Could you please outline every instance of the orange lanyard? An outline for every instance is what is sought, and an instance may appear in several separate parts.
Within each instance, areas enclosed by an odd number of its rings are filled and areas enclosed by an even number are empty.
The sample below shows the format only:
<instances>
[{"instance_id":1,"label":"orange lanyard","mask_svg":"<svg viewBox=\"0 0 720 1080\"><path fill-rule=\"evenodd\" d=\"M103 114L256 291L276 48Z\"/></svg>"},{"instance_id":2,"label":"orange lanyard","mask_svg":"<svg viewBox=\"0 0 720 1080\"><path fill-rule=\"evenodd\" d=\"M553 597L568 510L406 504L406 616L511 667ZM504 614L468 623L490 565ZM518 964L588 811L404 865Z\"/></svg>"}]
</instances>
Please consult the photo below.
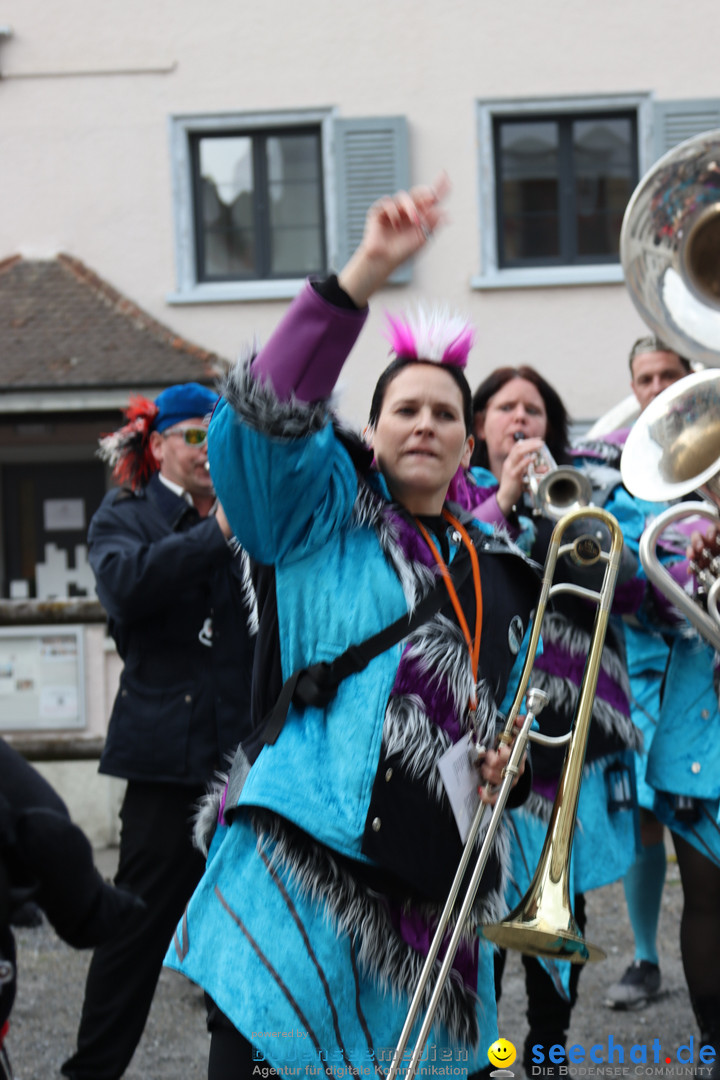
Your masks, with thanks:
<instances>
[{"instance_id":1,"label":"orange lanyard","mask_svg":"<svg viewBox=\"0 0 720 1080\"><path fill-rule=\"evenodd\" d=\"M461 629L468 647L471 663L474 688L477 683L482 622L482 593L478 558L476 549L467 531L459 520L446 509L442 509L442 515L458 532L470 556L472 566L476 605L475 634L471 637L468 624L447 565L425 526L416 518L417 524L432 553L441 572ZM469 707L475 710L476 704L474 690Z\"/></svg>"}]
</instances>

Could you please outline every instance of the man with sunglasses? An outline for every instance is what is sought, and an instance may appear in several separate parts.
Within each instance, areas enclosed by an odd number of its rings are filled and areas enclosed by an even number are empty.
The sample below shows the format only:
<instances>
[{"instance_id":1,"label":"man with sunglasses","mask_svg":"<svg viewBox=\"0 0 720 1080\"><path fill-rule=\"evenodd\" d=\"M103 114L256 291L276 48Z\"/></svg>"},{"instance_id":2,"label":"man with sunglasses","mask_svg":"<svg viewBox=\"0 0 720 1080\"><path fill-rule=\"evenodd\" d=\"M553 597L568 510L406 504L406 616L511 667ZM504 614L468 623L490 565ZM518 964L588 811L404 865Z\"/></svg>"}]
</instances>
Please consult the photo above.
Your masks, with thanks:
<instances>
[{"instance_id":1,"label":"man with sunglasses","mask_svg":"<svg viewBox=\"0 0 720 1080\"><path fill-rule=\"evenodd\" d=\"M196 803L228 755L249 732L253 644L245 598L244 559L217 504L207 462L206 432L217 395L195 382L168 387L152 402L138 397L131 402L125 427L101 440L101 453L112 465L118 487L109 492L89 525L89 559L124 669L110 719L99 771L128 780L120 815L122 824L117 883L143 898L147 910L110 943L96 949L89 970L76 1052L62 1067L63 1074L76 1080L116 1080L124 1074L143 1032L166 948L205 865L190 839Z\"/></svg>"}]
</instances>

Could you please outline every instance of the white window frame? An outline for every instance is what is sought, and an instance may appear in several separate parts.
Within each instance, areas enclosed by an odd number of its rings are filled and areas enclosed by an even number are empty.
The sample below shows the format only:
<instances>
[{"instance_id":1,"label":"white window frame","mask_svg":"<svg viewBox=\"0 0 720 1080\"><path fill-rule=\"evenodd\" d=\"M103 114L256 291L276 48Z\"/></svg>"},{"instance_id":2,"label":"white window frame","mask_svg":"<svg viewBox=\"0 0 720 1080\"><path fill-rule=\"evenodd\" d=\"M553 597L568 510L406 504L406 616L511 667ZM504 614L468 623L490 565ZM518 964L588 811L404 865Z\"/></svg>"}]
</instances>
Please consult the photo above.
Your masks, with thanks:
<instances>
[{"instance_id":1,"label":"white window frame","mask_svg":"<svg viewBox=\"0 0 720 1080\"><path fill-rule=\"evenodd\" d=\"M653 111L652 94L638 94L515 100L481 100L476 102L478 153L478 197L480 236L480 273L471 278L471 287L480 290L602 284L624 282L621 264L600 263L596 265L513 268L500 268L498 264L496 196L493 126L494 118L505 115L525 115L530 119L535 115L552 113L565 114L636 109L637 121L638 175L642 176L651 165L654 157L653 144Z\"/></svg>"},{"instance_id":2,"label":"white window frame","mask_svg":"<svg viewBox=\"0 0 720 1080\"><path fill-rule=\"evenodd\" d=\"M320 125L321 133L326 245L329 265L337 246L335 216L331 211L336 198L332 138L334 107L308 110L291 110L279 112L241 112L195 115L173 115L169 119L176 272L176 290L166 297L169 304L187 304L284 299L294 298L302 288L304 277L268 280L213 282L199 282L197 273L195 241L194 203L192 185L191 138L196 135L297 126Z\"/></svg>"}]
</instances>

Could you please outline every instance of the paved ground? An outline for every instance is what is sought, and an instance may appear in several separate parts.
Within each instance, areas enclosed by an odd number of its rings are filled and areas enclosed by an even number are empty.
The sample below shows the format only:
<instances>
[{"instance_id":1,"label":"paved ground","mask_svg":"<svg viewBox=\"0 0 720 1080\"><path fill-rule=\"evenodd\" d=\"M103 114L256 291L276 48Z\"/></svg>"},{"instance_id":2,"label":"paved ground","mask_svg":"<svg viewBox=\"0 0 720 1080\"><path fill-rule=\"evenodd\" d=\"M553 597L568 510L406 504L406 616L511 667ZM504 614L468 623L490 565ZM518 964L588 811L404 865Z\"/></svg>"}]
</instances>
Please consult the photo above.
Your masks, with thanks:
<instances>
[{"instance_id":1,"label":"paved ground","mask_svg":"<svg viewBox=\"0 0 720 1080\"><path fill-rule=\"evenodd\" d=\"M661 1062L668 1055L675 1061L677 1048L694 1036L697 1044L697 1031L690 1009L679 957L678 934L681 894L676 869L672 864L664 895L660 929L664 994L653 1005L634 1012L617 1013L602 1007L603 989L621 975L628 961L630 937L621 885L615 885L589 895L588 939L606 949L609 958L603 963L588 965L581 978L579 1001L573 1016L569 1041L587 1047L599 1042L607 1044L609 1036L626 1048L625 1067L616 1065L613 1073L632 1077L657 1075L651 1067L630 1063L627 1058L632 1045L650 1045L658 1037L662 1047ZM60 1063L72 1051L89 954L71 951L46 927L18 932L20 973L18 1001L14 1010L9 1044L18 1080L56 1080ZM208 1039L204 1026L204 1006L199 992L182 978L167 971L161 979L146 1032L125 1080L202 1080L206 1075ZM500 1018L500 1034L521 1048L526 1031L524 987L519 957L511 953L506 972ZM97 859L104 873L112 873L113 852L100 852ZM577 1066L572 1071L577 1077L592 1076L593 1072ZM674 1075L688 1075L675 1065ZM522 1070L513 1067L517 1078Z\"/></svg>"}]
</instances>

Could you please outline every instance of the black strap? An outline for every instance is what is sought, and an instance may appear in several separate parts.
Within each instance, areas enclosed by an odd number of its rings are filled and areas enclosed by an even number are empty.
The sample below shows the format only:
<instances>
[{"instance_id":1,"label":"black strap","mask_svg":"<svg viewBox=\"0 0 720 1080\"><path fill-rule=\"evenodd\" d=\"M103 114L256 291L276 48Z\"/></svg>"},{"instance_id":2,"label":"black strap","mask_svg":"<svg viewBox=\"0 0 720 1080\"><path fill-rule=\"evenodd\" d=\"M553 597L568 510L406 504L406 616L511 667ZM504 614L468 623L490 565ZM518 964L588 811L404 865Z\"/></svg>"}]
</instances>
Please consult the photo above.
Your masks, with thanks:
<instances>
[{"instance_id":1,"label":"black strap","mask_svg":"<svg viewBox=\"0 0 720 1080\"><path fill-rule=\"evenodd\" d=\"M301 708L309 706L323 708L332 701L341 682L349 676L364 670L370 661L406 637L418 627L426 622L450 600L443 580L439 579L433 590L424 597L410 615L406 614L382 630L358 644L352 645L331 663L321 662L296 671L286 680L272 709L266 716L252 739L254 745L274 744L284 725L291 702ZM454 585L457 591L471 571L471 561L465 549L452 562L450 570Z\"/></svg>"}]
</instances>

